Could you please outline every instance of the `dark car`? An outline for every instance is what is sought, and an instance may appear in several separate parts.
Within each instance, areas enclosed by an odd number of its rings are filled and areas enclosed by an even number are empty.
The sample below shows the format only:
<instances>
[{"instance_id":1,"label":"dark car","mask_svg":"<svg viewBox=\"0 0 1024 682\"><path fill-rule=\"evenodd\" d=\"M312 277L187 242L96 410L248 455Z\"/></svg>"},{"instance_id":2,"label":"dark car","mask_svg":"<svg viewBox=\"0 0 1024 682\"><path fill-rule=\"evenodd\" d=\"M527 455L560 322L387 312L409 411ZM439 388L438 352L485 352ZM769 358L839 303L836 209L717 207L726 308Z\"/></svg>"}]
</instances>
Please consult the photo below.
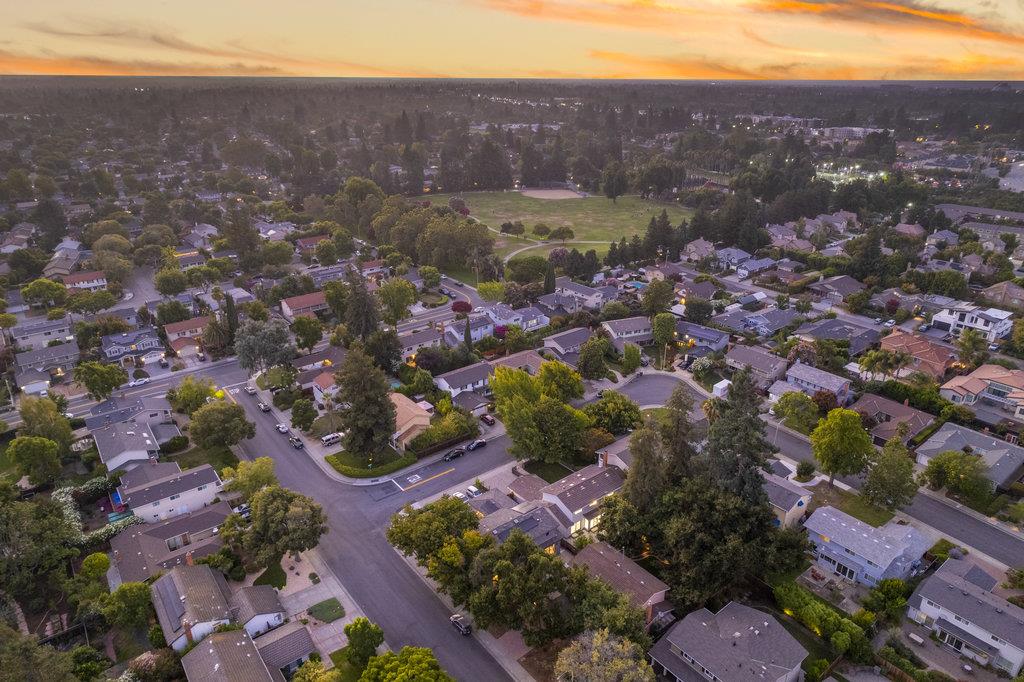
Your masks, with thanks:
<instances>
[{"instance_id":1,"label":"dark car","mask_svg":"<svg viewBox=\"0 0 1024 682\"><path fill-rule=\"evenodd\" d=\"M302 449L304 446L302 440L297 437L293 436L289 438L290 444L296 449Z\"/></svg>"},{"instance_id":2,"label":"dark car","mask_svg":"<svg viewBox=\"0 0 1024 682\"><path fill-rule=\"evenodd\" d=\"M455 628L464 636L470 636L472 629L466 618L459 614L455 614L450 617L450 621Z\"/></svg>"},{"instance_id":3,"label":"dark car","mask_svg":"<svg viewBox=\"0 0 1024 682\"><path fill-rule=\"evenodd\" d=\"M461 448L455 448L444 455L443 461L451 461L465 454L465 449Z\"/></svg>"},{"instance_id":4,"label":"dark car","mask_svg":"<svg viewBox=\"0 0 1024 682\"><path fill-rule=\"evenodd\" d=\"M467 446L467 450L472 451L481 448L485 447L487 445L487 441L483 439L476 439Z\"/></svg>"},{"instance_id":5,"label":"dark car","mask_svg":"<svg viewBox=\"0 0 1024 682\"><path fill-rule=\"evenodd\" d=\"M495 425L496 419L492 416L488 414L484 414L479 419L489 426Z\"/></svg>"}]
</instances>

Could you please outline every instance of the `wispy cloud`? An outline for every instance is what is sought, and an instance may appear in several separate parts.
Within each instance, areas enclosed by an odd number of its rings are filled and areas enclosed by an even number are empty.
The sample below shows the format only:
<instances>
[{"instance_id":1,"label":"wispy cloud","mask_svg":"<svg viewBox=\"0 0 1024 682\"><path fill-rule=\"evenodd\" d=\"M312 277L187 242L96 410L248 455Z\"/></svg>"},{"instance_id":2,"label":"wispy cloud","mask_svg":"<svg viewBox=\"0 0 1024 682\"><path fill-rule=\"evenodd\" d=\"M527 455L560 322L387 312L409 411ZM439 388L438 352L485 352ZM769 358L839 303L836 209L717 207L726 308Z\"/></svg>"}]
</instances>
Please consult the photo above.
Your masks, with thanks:
<instances>
[{"instance_id":1,"label":"wispy cloud","mask_svg":"<svg viewBox=\"0 0 1024 682\"><path fill-rule=\"evenodd\" d=\"M47 53L37 55L5 50L0 50L0 73L7 75L116 75L139 76L276 76L294 75L272 66L242 63L214 64L199 62L174 62L143 60L119 60L87 55L66 55Z\"/></svg>"},{"instance_id":2,"label":"wispy cloud","mask_svg":"<svg viewBox=\"0 0 1024 682\"><path fill-rule=\"evenodd\" d=\"M468 0L471 4L532 19L594 25L605 27L663 31L670 28L677 29L682 20L699 16L707 17L713 12L709 7L699 8L676 1L666 2L655 0Z\"/></svg>"}]
</instances>

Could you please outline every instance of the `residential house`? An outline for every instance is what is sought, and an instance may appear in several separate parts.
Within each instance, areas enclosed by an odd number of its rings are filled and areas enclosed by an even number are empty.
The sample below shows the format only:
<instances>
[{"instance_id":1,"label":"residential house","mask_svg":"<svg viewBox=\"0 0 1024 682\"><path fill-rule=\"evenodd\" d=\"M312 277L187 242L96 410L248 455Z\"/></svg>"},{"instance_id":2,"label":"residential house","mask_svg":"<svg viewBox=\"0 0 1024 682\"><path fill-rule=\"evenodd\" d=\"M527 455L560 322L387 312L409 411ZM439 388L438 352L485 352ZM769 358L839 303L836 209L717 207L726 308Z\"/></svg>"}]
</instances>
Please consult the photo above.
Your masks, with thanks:
<instances>
[{"instance_id":1,"label":"residential house","mask_svg":"<svg viewBox=\"0 0 1024 682\"><path fill-rule=\"evenodd\" d=\"M595 464L583 468L541 489L541 499L555 505L570 521L570 533L595 530L599 523L601 512L601 504L604 498L621 489L625 479L623 472L616 466L599 466Z\"/></svg>"},{"instance_id":2,"label":"residential house","mask_svg":"<svg viewBox=\"0 0 1024 682\"><path fill-rule=\"evenodd\" d=\"M188 556L195 560L218 552L222 545L217 529L232 512L231 506L224 500L210 506L157 523L130 526L111 538L110 567L106 576L111 591L124 582L143 582L176 566L185 564Z\"/></svg>"},{"instance_id":3,"label":"residential house","mask_svg":"<svg viewBox=\"0 0 1024 682\"><path fill-rule=\"evenodd\" d=\"M23 390L28 386L32 386L33 390L26 392L38 392L45 389L49 386L38 387L38 383L46 381L47 385L51 377L58 377L72 371L79 360L80 354L78 344L74 339L69 342L15 354L14 358L16 373L16 379Z\"/></svg>"},{"instance_id":4,"label":"residential house","mask_svg":"<svg viewBox=\"0 0 1024 682\"><path fill-rule=\"evenodd\" d=\"M244 629L215 632L206 637L204 641L190 650L181 657L181 665L188 682L277 682L284 679L279 672L277 677L273 676L249 634Z\"/></svg>"},{"instance_id":5,"label":"residential house","mask_svg":"<svg viewBox=\"0 0 1024 682\"><path fill-rule=\"evenodd\" d=\"M230 296L236 306L256 300L256 297L248 291L240 287L226 287L222 288L223 298L219 301L213 297L213 292L201 292L197 293L196 298L200 300L208 306L211 311L220 312L224 301L226 297Z\"/></svg>"},{"instance_id":6,"label":"residential house","mask_svg":"<svg viewBox=\"0 0 1024 682\"><path fill-rule=\"evenodd\" d=\"M899 223L892 228L892 232L893 232L900 236L912 239L924 239L927 233L924 227L918 224Z\"/></svg>"},{"instance_id":7,"label":"residential house","mask_svg":"<svg viewBox=\"0 0 1024 682\"><path fill-rule=\"evenodd\" d=\"M937 380L941 380L957 360L955 354L947 347L934 342L923 335L896 328L888 335L882 339L880 345L881 349L894 353L908 353L912 359L910 364L900 372L901 376L917 372L925 373Z\"/></svg>"},{"instance_id":8,"label":"residential house","mask_svg":"<svg viewBox=\"0 0 1024 682\"><path fill-rule=\"evenodd\" d=\"M183 339L201 339L205 331L211 320L211 316L201 316L186 320L164 325L163 329L168 340L173 347L175 341Z\"/></svg>"},{"instance_id":9,"label":"residential house","mask_svg":"<svg viewBox=\"0 0 1024 682\"><path fill-rule=\"evenodd\" d=\"M91 407L89 415L85 417L85 425L90 431L117 423L133 420L146 423L155 428L161 425L173 424L171 404L165 398L156 396L143 398L137 397L127 398L112 396L106 400Z\"/></svg>"},{"instance_id":10,"label":"residential house","mask_svg":"<svg viewBox=\"0 0 1024 682\"><path fill-rule=\"evenodd\" d=\"M700 261L714 255L716 250L713 243L703 238L699 238L686 244L683 249L681 256L686 260L692 262Z\"/></svg>"},{"instance_id":11,"label":"residential house","mask_svg":"<svg viewBox=\"0 0 1024 682\"><path fill-rule=\"evenodd\" d=\"M219 626L231 623L231 610L229 604L230 591L222 573L202 564L187 563L176 566L153 582L150 587L152 601L156 610L157 618L167 644L177 652L181 652L190 645L201 641Z\"/></svg>"},{"instance_id":12,"label":"residential house","mask_svg":"<svg viewBox=\"0 0 1024 682\"><path fill-rule=\"evenodd\" d=\"M177 259L177 265L182 271L186 271L194 267L205 265L207 258L203 253L195 252L176 253Z\"/></svg>"},{"instance_id":13,"label":"residential house","mask_svg":"<svg viewBox=\"0 0 1024 682\"><path fill-rule=\"evenodd\" d=\"M786 370L786 379L788 383L798 388L806 394L812 396L821 391L834 394L838 405L843 406L850 397L850 380L798 361Z\"/></svg>"},{"instance_id":14,"label":"residential house","mask_svg":"<svg viewBox=\"0 0 1024 682\"><path fill-rule=\"evenodd\" d=\"M252 637L256 637L283 624L286 617L286 613L278 597L276 589L270 585L253 585L242 587L233 594L230 601L233 621L242 626L244 630Z\"/></svg>"},{"instance_id":15,"label":"residential house","mask_svg":"<svg viewBox=\"0 0 1024 682\"><path fill-rule=\"evenodd\" d=\"M758 311L751 311L739 307L716 316L712 319L716 324L730 329L739 334L752 333L765 337L773 335L782 329L791 326L800 315L793 307L782 310L775 308L769 308ZM755 298L753 303L760 303Z\"/></svg>"},{"instance_id":16,"label":"residential house","mask_svg":"<svg viewBox=\"0 0 1024 682\"><path fill-rule=\"evenodd\" d=\"M341 262L336 264L328 266L314 266L307 269L306 274L312 278L315 287L319 289L323 287L326 282L335 280L344 279L349 271L354 269L350 262Z\"/></svg>"},{"instance_id":17,"label":"residential house","mask_svg":"<svg viewBox=\"0 0 1024 682\"><path fill-rule=\"evenodd\" d=\"M761 472L764 479L764 489L775 516L774 525L786 528L796 527L799 522L807 512L812 498L811 493L806 489L777 474L769 472Z\"/></svg>"},{"instance_id":18,"label":"residential house","mask_svg":"<svg viewBox=\"0 0 1024 682\"><path fill-rule=\"evenodd\" d=\"M152 462L147 465L135 467L122 475L117 492L120 502L138 517L150 523L161 521L195 511L211 504L222 493L223 483L214 468L208 463L182 472L177 463L162 463Z\"/></svg>"},{"instance_id":19,"label":"residential house","mask_svg":"<svg viewBox=\"0 0 1024 682\"><path fill-rule=\"evenodd\" d=\"M981 291L980 296L986 300L1007 307L1019 309L1024 308L1024 288L1008 280L993 285Z\"/></svg>"},{"instance_id":20,"label":"residential house","mask_svg":"<svg viewBox=\"0 0 1024 682\"><path fill-rule=\"evenodd\" d=\"M296 229L295 224L287 221L277 222L270 222L263 220L258 220L254 222L253 226L259 233L262 238L268 241L284 241L289 234L293 233Z\"/></svg>"},{"instance_id":21,"label":"residential house","mask_svg":"<svg viewBox=\"0 0 1024 682\"><path fill-rule=\"evenodd\" d=\"M209 250L212 245L212 240L216 238L219 234L218 230L215 226L205 223L201 223L195 225L189 233L184 238L184 243L194 249L204 249Z\"/></svg>"},{"instance_id":22,"label":"residential house","mask_svg":"<svg viewBox=\"0 0 1024 682\"><path fill-rule=\"evenodd\" d=\"M799 682L803 679L802 664L808 653L801 645L771 614L731 601L715 614L705 608L690 613L671 627L668 631L650 650L649 656L656 673L664 679L685 682L708 680L715 682L742 682L752 680L763 682Z\"/></svg>"},{"instance_id":23,"label":"residential house","mask_svg":"<svg viewBox=\"0 0 1024 682\"><path fill-rule=\"evenodd\" d=\"M979 367L969 374L952 378L941 387L939 395L956 404L962 404L972 408L982 405L992 406L1006 413L1005 417L1024 422L1024 370L1011 370L998 365L985 364ZM978 413L979 419L984 415Z\"/></svg>"},{"instance_id":24,"label":"residential house","mask_svg":"<svg viewBox=\"0 0 1024 682\"><path fill-rule=\"evenodd\" d=\"M925 244L938 247L947 246L957 246L959 242L959 234L950 230L944 229L937 230L928 236Z\"/></svg>"},{"instance_id":25,"label":"residential house","mask_svg":"<svg viewBox=\"0 0 1024 682\"><path fill-rule=\"evenodd\" d=\"M729 336L728 332L680 320L675 324L679 342L685 346L692 348L696 347L705 348L713 352L724 352L728 346Z\"/></svg>"},{"instance_id":26,"label":"residential house","mask_svg":"<svg viewBox=\"0 0 1024 682\"><path fill-rule=\"evenodd\" d=\"M623 351L626 343L631 343L638 346L647 345L653 342L653 332L651 320L645 316L632 317L606 321L601 324L602 328L608 332L612 343L619 352Z\"/></svg>"},{"instance_id":27,"label":"residential house","mask_svg":"<svg viewBox=\"0 0 1024 682\"><path fill-rule=\"evenodd\" d=\"M981 563L969 558L948 558L935 572L920 583L909 598L907 611L910 619L930 629L937 640L950 649L953 655L970 659L983 666L991 666L1007 677L1017 676L1024 667L1024 609L994 593L1000 582L1000 578L992 574Z\"/></svg>"},{"instance_id":28,"label":"residential house","mask_svg":"<svg viewBox=\"0 0 1024 682\"><path fill-rule=\"evenodd\" d=\"M616 294L611 287L599 289L574 282L567 276L563 276L556 279L555 288L555 293L574 299L580 307L589 310L599 310L608 302L616 298Z\"/></svg>"},{"instance_id":29,"label":"residential house","mask_svg":"<svg viewBox=\"0 0 1024 682\"><path fill-rule=\"evenodd\" d=\"M585 327L576 327L549 336L544 339L544 348L552 353L561 361L575 368L581 346L591 337L592 333L590 329Z\"/></svg>"},{"instance_id":30,"label":"residential house","mask_svg":"<svg viewBox=\"0 0 1024 682\"><path fill-rule=\"evenodd\" d=\"M106 359L124 364L133 363L140 360L146 364L155 362L164 357L163 345L154 327L146 326L135 330L103 336L101 340L101 349Z\"/></svg>"},{"instance_id":31,"label":"residential house","mask_svg":"<svg viewBox=\"0 0 1024 682\"><path fill-rule=\"evenodd\" d=\"M320 242L327 241L331 238L327 235L322 234L314 236L298 238L295 242L295 249L297 254L301 255L305 254L309 255L313 255L316 247Z\"/></svg>"},{"instance_id":32,"label":"residential house","mask_svg":"<svg viewBox=\"0 0 1024 682\"><path fill-rule=\"evenodd\" d=\"M911 407L907 404L898 402L866 392L850 409L867 416L876 424L870 431L875 444L881 446L892 437L896 435L900 424L907 424L907 429L902 440L906 443L915 436L929 426L934 420L934 416Z\"/></svg>"},{"instance_id":33,"label":"residential house","mask_svg":"<svg viewBox=\"0 0 1024 682\"><path fill-rule=\"evenodd\" d=\"M7 291L5 295L6 307L5 313L14 314L27 312L29 308L22 295L20 289L15 288Z\"/></svg>"},{"instance_id":34,"label":"residential house","mask_svg":"<svg viewBox=\"0 0 1024 682\"><path fill-rule=\"evenodd\" d=\"M969 218L980 218L1002 220L1008 220L1018 222L1024 221L1024 213L1000 209L952 204L938 204L934 207L943 213L948 218L955 223L959 223Z\"/></svg>"},{"instance_id":35,"label":"residential house","mask_svg":"<svg viewBox=\"0 0 1024 682\"><path fill-rule=\"evenodd\" d=\"M808 286L808 290L817 297L838 304L844 303L850 295L864 290L865 286L857 280L847 275L840 275L826 278Z\"/></svg>"},{"instance_id":36,"label":"residential house","mask_svg":"<svg viewBox=\"0 0 1024 682\"><path fill-rule=\"evenodd\" d=\"M325 409L327 405L333 403L339 389L335 379L335 373L332 371L315 370L309 370L309 374L315 374L312 380L310 387L313 393L314 401L318 408ZM305 391L304 385L301 381L300 384Z\"/></svg>"},{"instance_id":37,"label":"residential house","mask_svg":"<svg viewBox=\"0 0 1024 682\"><path fill-rule=\"evenodd\" d=\"M717 251L714 255L719 269L735 269L740 265L751 258L752 255L741 249L733 247L728 247Z\"/></svg>"},{"instance_id":38,"label":"residential house","mask_svg":"<svg viewBox=\"0 0 1024 682\"><path fill-rule=\"evenodd\" d=\"M745 261L736 268L737 276L743 279L749 278L755 275L769 270L775 267L776 261L771 258L762 258L756 259L752 258Z\"/></svg>"},{"instance_id":39,"label":"residential house","mask_svg":"<svg viewBox=\"0 0 1024 682\"><path fill-rule=\"evenodd\" d=\"M404 452L412 441L429 428L431 418L428 412L406 396L399 393L391 393L389 397L395 409L395 430L391 438L391 445L400 452Z\"/></svg>"},{"instance_id":40,"label":"residential house","mask_svg":"<svg viewBox=\"0 0 1024 682\"><path fill-rule=\"evenodd\" d=\"M480 314L469 317L464 320L454 320L445 328L444 341L447 345L454 348L464 344L465 338L465 330L468 322L470 338L473 344L494 333L495 324L487 314Z\"/></svg>"},{"instance_id":41,"label":"residential house","mask_svg":"<svg viewBox=\"0 0 1024 682\"><path fill-rule=\"evenodd\" d=\"M505 541L514 530L524 533L541 549L550 554L559 554L561 541L567 537L569 520L557 507L549 502L538 500L529 500L508 508L498 509L480 519L479 529L482 534L490 534L499 544Z\"/></svg>"},{"instance_id":42,"label":"residential house","mask_svg":"<svg viewBox=\"0 0 1024 682\"><path fill-rule=\"evenodd\" d=\"M649 283L661 280L673 280L682 277L685 271L679 264L665 261L652 266L642 268L641 271Z\"/></svg>"},{"instance_id":43,"label":"residential house","mask_svg":"<svg viewBox=\"0 0 1024 682\"><path fill-rule=\"evenodd\" d=\"M43 276L50 279L61 280L72 273L79 261L78 257L73 257L69 255L62 255L54 254L43 268Z\"/></svg>"},{"instance_id":44,"label":"residential house","mask_svg":"<svg viewBox=\"0 0 1024 682\"><path fill-rule=\"evenodd\" d=\"M402 350L402 357L407 361L414 360L416 355L421 349L431 347L440 347L444 345L444 336L440 330L433 327L399 335L398 340Z\"/></svg>"},{"instance_id":45,"label":"residential house","mask_svg":"<svg viewBox=\"0 0 1024 682\"><path fill-rule=\"evenodd\" d=\"M497 304L487 308L484 312L491 320L495 326L509 327L515 325L526 331L531 331L547 325L550 321L549 317L535 307L531 306L515 310L504 304Z\"/></svg>"},{"instance_id":46,"label":"residential house","mask_svg":"<svg viewBox=\"0 0 1024 682\"><path fill-rule=\"evenodd\" d=\"M764 388L783 376L788 366L786 359L775 355L759 347L742 345L734 345L725 356L727 366L735 370L740 370L749 366L753 377L760 387Z\"/></svg>"},{"instance_id":47,"label":"residential house","mask_svg":"<svg viewBox=\"0 0 1024 682\"><path fill-rule=\"evenodd\" d=\"M1009 442L987 433L981 433L948 421L916 449L916 462L924 468L937 455L950 451L961 451L977 455L984 463L986 468L985 475L992 482L994 487L1001 490L1009 489L1011 485L1021 480L1024 469L1024 447Z\"/></svg>"},{"instance_id":48,"label":"residential house","mask_svg":"<svg viewBox=\"0 0 1024 682\"><path fill-rule=\"evenodd\" d=\"M19 390L26 395L40 395L46 393L50 387L52 378L49 372L30 368L16 373L15 378L15 382Z\"/></svg>"},{"instance_id":49,"label":"residential house","mask_svg":"<svg viewBox=\"0 0 1024 682\"><path fill-rule=\"evenodd\" d=\"M70 315L56 320L27 321L11 328L9 333L13 344L17 349L24 351L44 348L54 341L67 342L74 340L73 325Z\"/></svg>"},{"instance_id":50,"label":"residential house","mask_svg":"<svg viewBox=\"0 0 1024 682\"><path fill-rule=\"evenodd\" d=\"M159 453L159 443L149 423L129 420L91 431L101 460L110 472L122 469L128 470L155 459Z\"/></svg>"},{"instance_id":51,"label":"residential house","mask_svg":"<svg viewBox=\"0 0 1024 682\"><path fill-rule=\"evenodd\" d=\"M329 346L323 350L296 357L289 362L297 371L303 372L315 369L328 368L340 366L346 354L346 349L334 346Z\"/></svg>"},{"instance_id":52,"label":"residential house","mask_svg":"<svg viewBox=\"0 0 1024 682\"><path fill-rule=\"evenodd\" d=\"M101 291L107 289L108 283L106 276L102 271L88 271L70 274L63 277L63 284L69 289L91 291Z\"/></svg>"},{"instance_id":53,"label":"residential house","mask_svg":"<svg viewBox=\"0 0 1024 682\"><path fill-rule=\"evenodd\" d=\"M584 299L556 292L540 296L537 300L536 305L543 313L549 317L567 316L584 309L582 304Z\"/></svg>"},{"instance_id":54,"label":"residential house","mask_svg":"<svg viewBox=\"0 0 1024 682\"><path fill-rule=\"evenodd\" d=\"M308 627L300 621L291 622L266 633L254 641L261 658L275 681L291 679L295 672L315 653L322 658L325 652L319 652ZM246 677L244 682L249 682L250 678Z\"/></svg>"},{"instance_id":55,"label":"residential house","mask_svg":"<svg viewBox=\"0 0 1024 682\"><path fill-rule=\"evenodd\" d=\"M964 306L959 306L945 309L933 315L932 324L934 328L950 331L958 335L965 329L972 329L980 333L989 343L993 343L1000 339L1009 335L1012 329L1014 316L1012 312L994 308L982 308L969 304Z\"/></svg>"},{"instance_id":56,"label":"residential house","mask_svg":"<svg viewBox=\"0 0 1024 682\"><path fill-rule=\"evenodd\" d=\"M586 567L591 575L602 580L618 592L627 596L632 606L644 610L648 624L655 614L655 606L665 601L669 586L607 543L602 540L587 545L574 556L567 556L566 564Z\"/></svg>"},{"instance_id":57,"label":"residential house","mask_svg":"<svg viewBox=\"0 0 1024 682\"><path fill-rule=\"evenodd\" d=\"M849 356L854 359L879 341L881 335L878 330L862 326L837 318L824 318L817 321L804 324L796 330L795 335L800 339L809 343L819 340L846 341L849 345Z\"/></svg>"},{"instance_id":58,"label":"residential house","mask_svg":"<svg viewBox=\"0 0 1024 682\"><path fill-rule=\"evenodd\" d=\"M891 578L907 579L931 543L914 526L902 525L893 520L877 528L828 505L815 510L803 525L812 544L817 564L836 575L854 582L872 586L881 580Z\"/></svg>"},{"instance_id":59,"label":"residential house","mask_svg":"<svg viewBox=\"0 0 1024 682\"><path fill-rule=\"evenodd\" d=\"M623 471L628 471L632 464L633 460L633 456L630 448L631 434L616 440L604 448L596 452L598 466L616 466Z\"/></svg>"},{"instance_id":60,"label":"residential house","mask_svg":"<svg viewBox=\"0 0 1024 682\"><path fill-rule=\"evenodd\" d=\"M445 391L454 398L464 391L485 391L493 370L491 364L487 361L482 361L436 376L435 382L439 389Z\"/></svg>"},{"instance_id":61,"label":"residential house","mask_svg":"<svg viewBox=\"0 0 1024 682\"><path fill-rule=\"evenodd\" d=\"M298 317L307 316L314 316L319 312L325 311L329 309L326 299L326 295L322 290L310 293L291 297L282 300L280 304L281 310L283 315L288 322L294 322Z\"/></svg>"}]
</instances>

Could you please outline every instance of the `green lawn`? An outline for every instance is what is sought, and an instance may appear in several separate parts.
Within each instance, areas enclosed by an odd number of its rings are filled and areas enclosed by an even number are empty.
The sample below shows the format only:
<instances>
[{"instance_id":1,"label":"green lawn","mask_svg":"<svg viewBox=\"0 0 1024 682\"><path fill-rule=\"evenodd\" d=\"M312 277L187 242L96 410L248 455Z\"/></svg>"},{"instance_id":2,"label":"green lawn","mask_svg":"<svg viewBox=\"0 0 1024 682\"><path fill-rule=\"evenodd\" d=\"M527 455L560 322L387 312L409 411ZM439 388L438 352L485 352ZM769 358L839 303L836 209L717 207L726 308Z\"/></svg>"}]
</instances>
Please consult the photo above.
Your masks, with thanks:
<instances>
[{"instance_id":1,"label":"green lawn","mask_svg":"<svg viewBox=\"0 0 1024 682\"><path fill-rule=\"evenodd\" d=\"M814 495L811 505L811 511L820 506L830 505L874 527L878 527L883 525L893 518L894 513L875 506L859 495L836 487L830 489L826 481L807 489Z\"/></svg>"},{"instance_id":2,"label":"green lawn","mask_svg":"<svg viewBox=\"0 0 1024 682\"><path fill-rule=\"evenodd\" d=\"M335 651L330 654L330 658L334 664L334 670L339 672L341 682L357 682L362 675L363 669L355 666L348 660L347 651L347 646Z\"/></svg>"},{"instance_id":3,"label":"green lawn","mask_svg":"<svg viewBox=\"0 0 1024 682\"><path fill-rule=\"evenodd\" d=\"M525 470L541 478L549 483L552 483L563 478L573 471L560 463L549 463L533 460L525 463L523 467Z\"/></svg>"},{"instance_id":4,"label":"green lawn","mask_svg":"<svg viewBox=\"0 0 1024 682\"><path fill-rule=\"evenodd\" d=\"M520 220L527 228L526 236L532 236L532 227L538 223L544 223L553 229L563 225L573 228L577 240L618 241L621 237L644 232L651 217L659 215L663 209L667 210L671 223L676 224L692 215L692 211L675 205L642 200L637 196L622 196L616 202L601 196L553 200L528 197L516 192L469 192L458 195L465 200L471 216L498 231L502 222ZM431 198L436 204L446 204L450 195L441 194Z\"/></svg>"},{"instance_id":5,"label":"green lawn","mask_svg":"<svg viewBox=\"0 0 1024 682\"><path fill-rule=\"evenodd\" d=\"M364 456L344 451L325 456L325 460L338 472L347 476L364 478L388 474L415 463L416 459L415 455L407 454L400 456L396 451L390 449L375 456L370 467L371 462Z\"/></svg>"},{"instance_id":6,"label":"green lawn","mask_svg":"<svg viewBox=\"0 0 1024 682\"><path fill-rule=\"evenodd\" d=\"M277 561L270 566L259 576L254 581L254 585L269 585L281 589L286 585L287 575L281 565L281 561Z\"/></svg>"},{"instance_id":7,"label":"green lawn","mask_svg":"<svg viewBox=\"0 0 1024 682\"><path fill-rule=\"evenodd\" d=\"M344 617L345 611L338 599L332 597L326 600L320 602L308 608L307 611L309 615L324 623L329 623Z\"/></svg>"},{"instance_id":8,"label":"green lawn","mask_svg":"<svg viewBox=\"0 0 1024 682\"><path fill-rule=\"evenodd\" d=\"M177 462L183 470L197 467L203 464L211 464L218 473L225 467L237 467L239 460L228 447L202 448L197 446L182 453L169 456L164 459Z\"/></svg>"}]
</instances>

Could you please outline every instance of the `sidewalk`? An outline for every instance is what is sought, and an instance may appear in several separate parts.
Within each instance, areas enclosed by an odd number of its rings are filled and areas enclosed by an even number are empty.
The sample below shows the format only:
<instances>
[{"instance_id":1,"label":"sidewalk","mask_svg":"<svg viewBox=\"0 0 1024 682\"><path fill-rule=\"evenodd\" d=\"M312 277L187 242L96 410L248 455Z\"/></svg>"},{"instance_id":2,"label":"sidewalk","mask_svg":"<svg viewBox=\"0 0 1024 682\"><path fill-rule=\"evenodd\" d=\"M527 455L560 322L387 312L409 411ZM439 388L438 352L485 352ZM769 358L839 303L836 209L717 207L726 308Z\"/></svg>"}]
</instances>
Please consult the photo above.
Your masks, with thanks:
<instances>
[{"instance_id":1,"label":"sidewalk","mask_svg":"<svg viewBox=\"0 0 1024 682\"><path fill-rule=\"evenodd\" d=\"M508 636L513 633L507 633L499 640L483 629L474 628L473 635L510 676L515 682L534 682L534 678L519 664L518 659L526 653L522 651L521 638ZM426 570L416 564L415 560L402 554L398 549L394 550L434 593L441 602L453 613L462 613L468 618L468 614L456 609L449 597L437 591L436 586L426 574Z\"/></svg>"}]
</instances>

